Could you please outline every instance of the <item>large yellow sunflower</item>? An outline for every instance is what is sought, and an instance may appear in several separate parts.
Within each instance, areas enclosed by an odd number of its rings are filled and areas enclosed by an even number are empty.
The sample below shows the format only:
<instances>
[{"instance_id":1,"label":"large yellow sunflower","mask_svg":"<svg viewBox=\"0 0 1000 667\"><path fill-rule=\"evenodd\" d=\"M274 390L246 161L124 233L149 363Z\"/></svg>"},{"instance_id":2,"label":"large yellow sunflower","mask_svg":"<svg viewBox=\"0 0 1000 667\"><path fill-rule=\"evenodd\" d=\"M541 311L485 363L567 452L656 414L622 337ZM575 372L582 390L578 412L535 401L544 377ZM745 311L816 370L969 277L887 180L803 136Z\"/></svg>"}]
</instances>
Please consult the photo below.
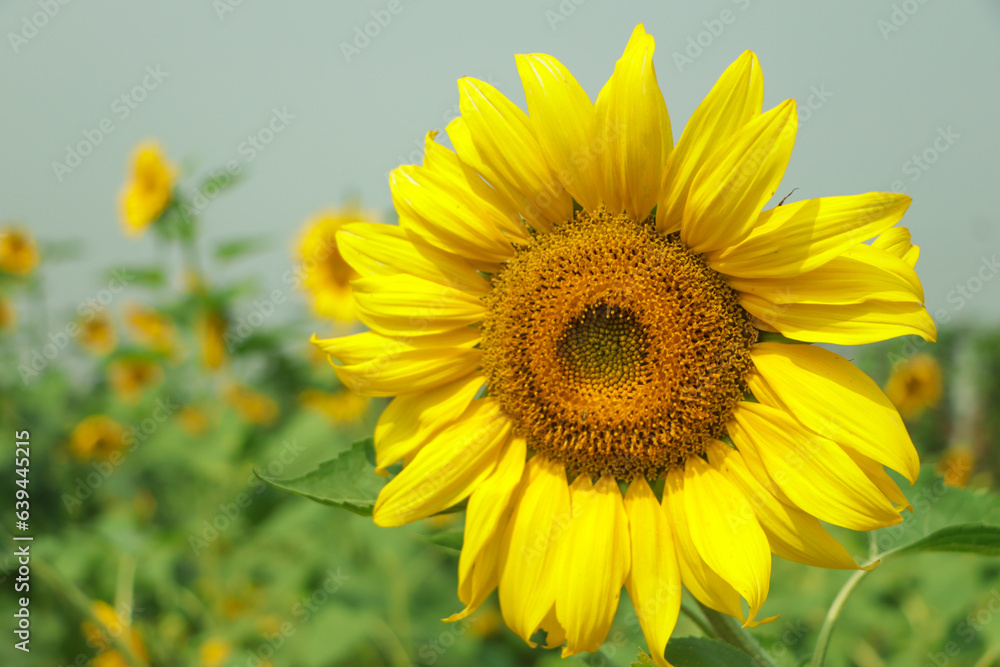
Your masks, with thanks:
<instances>
[{"instance_id":1,"label":"large yellow sunflower","mask_svg":"<svg viewBox=\"0 0 1000 667\"><path fill-rule=\"evenodd\" d=\"M819 521L865 531L899 523L905 499L883 465L915 480L919 459L896 410L874 382L843 358L818 346L762 340L762 330L807 343L862 344L910 333L934 339L907 234L892 232L873 246L862 242L890 231L910 203L905 195L880 193L806 200L761 210L775 193L791 153L797 122L794 100L762 113L762 75L755 54L746 52L728 68L691 117L676 146L653 66L654 40L639 25L594 104L566 68L548 54L517 56L528 115L483 81L459 80L461 116L447 127L454 152L427 136L423 166L400 166L390 178L400 225L348 224L338 233L338 248L360 277L353 284L359 317L372 331L316 342L336 360L335 371L346 386L371 396L394 396L375 429L378 471L402 461L405 467L383 487L373 514L377 525L394 526L424 518L468 498L458 593L468 615L497 587L504 621L527 642L544 629L546 644L568 655L601 647L625 586L658 664L677 618L682 584L703 604L754 625L768 591L772 554L814 566L849 569L859 566Z\"/></svg>"}]
</instances>

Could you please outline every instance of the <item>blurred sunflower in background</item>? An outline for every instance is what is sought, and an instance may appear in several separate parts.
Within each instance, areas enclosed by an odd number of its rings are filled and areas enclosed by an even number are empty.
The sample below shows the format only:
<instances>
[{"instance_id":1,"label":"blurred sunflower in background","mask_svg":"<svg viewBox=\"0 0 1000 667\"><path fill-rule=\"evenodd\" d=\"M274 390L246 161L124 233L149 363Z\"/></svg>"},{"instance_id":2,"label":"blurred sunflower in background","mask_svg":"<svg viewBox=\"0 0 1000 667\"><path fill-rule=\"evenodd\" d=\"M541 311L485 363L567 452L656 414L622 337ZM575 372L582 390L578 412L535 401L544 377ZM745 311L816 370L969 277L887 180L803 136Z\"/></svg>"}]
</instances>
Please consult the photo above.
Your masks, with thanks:
<instances>
[{"instance_id":1,"label":"blurred sunflower in background","mask_svg":"<svg viewBox=\"0 0 1000 667\"><path fill-rule=\"evenodd\" d=\"M222 366L226 359L226 348L225 337L228 325L224 313L218 308L210 307L205 309L199 314L195 324L196 332L199 343L201 363L206 369L215 370Z\"/></svg>"},{"instance_id":2,"label":"blurred sunflower in background","mask_svg":"<svg viewBox=\"0 0 1000 667\"><path fill-rule=\"evenodd\" d=\"M124 428L116 421L105 414L90 415L77 424L72 433L69 444L69 451L80 460L108 460L113 453L122 451L125 447L123 440Z\"/></svg>"},{"instance_id":3,"label":"blurred sunflower in background","mask_svg":"<svg viewBox=\"0 0 1000 667\"><path fill-rule=\"evenodd\" d=\"M359 276L344 259L338 247L337 233L345 224L362 220L371 220L370 216L363 215L354 205L341 210L333 210L322 213L308 221L298 247L297 260L303 288L309 292L312 309L317 316L349 322L356 318L351 282Z\"/></svg>"},{"instance_id":4,"label":"blurred sunflower in background","mask_svg":"<svg viewBox=\"0 0 1000 667\"><path fill-rule=\"evenodd\" d=\"M27 230L19 227L8 226L0 230L0 271L19 276L27 276L32 272L39 262L39 253L36 241Z\"/></svg>"},{"instance_id":5,"label":"blurred sunflower in background","mask_svg":"<svg viewBox=\"0 0 1000 667\"><path fill-rule=\"evenodd\" d=\"M100 313L88 318L81 319L79 323L80 331L78 339L82 346L91 353L98 356L104 356L113 351L117 343L117 336L113 325L109 317L104 313Z\"/></svg>"},{"instance_id":6,"label":"blurred sunflower in background","mask_svg":"<svg viewBox=\"0 0 1000 667\"><path fill-rule=\"evenodd\" d=\"M749 50L727 69L692 116L676 144L652 64L654 41L639 25L594 104L562 63L543 53L516 57L530 117L486 82L459 79L461 115L446 128L454 152L427 135L423 165L396 168L389 179L400 226L335 221L339 280L353 285L357 316L372 331L315 342L334 359L343 385L364 395L393 397L374 430L377 471L405 464L381 491L373 512L376 524L391 527L422 519L468 499L457 595L467 607L447 620L464 619L498 587L502 618L525 642L563 648L563 656L601 648L625 586L658 665L677 619L682 585L704 605L755 626L769 589L772 554L817 567L853 569L859 566L819 521L863 531L899 524L906 500L883 466L916 480L919 459L895 408L875 383L847 360L820 347L784 342L864 344L912 333L934 341L935 327L925 308L907 231L892 231L910 203L904 194L879 193L805 200L761 211L780 183L794 144L798 117L793 99L762 113L763 73Z\"/></svg>"},{"instance_id":7,"label":"blurred sunflower in background","mask_svg":"<svg viewBox=\"0 0 1000 667\"><path fill-rule=\"evenodd\" d=\"M150 141L138 145L134 150L128 180L121 194L120 205L122 220L126 233L131 236L137 236L141 234L163 214L171 200L176 177L176 168L168 162L166 155L158 143Z\"/></svg>"},{"instance_id":8,"label":"blurred sunflower in background","mask_svg":"<svg viewBox=\"0 0 1000 667\"><path fill-rule=\"evenodd\" d=\"M124 311L124 321L132 338L151 350L164 354L170 355L176 351L176 328L170 318L154 309L142 304L133 302L126 305Z\"/></svg>"},{"instance_id":9,"label":"blurred sunflower in background","mask_svg":"<svg viewBox=\"0 0 1000 667\"><path fill-rule=\"evenodd\" d=\"M6 330L11 329L16 325L17 319L17 312L10 300L5 296L0 293L0 330Z\"/></svg>"},{"instance_id":10,"label":"blurred sunflower in background","mask_svg":"<svg viewBox=\"0 0 1000 667\"><path fill-rule=\"evenodd\" d=\"M919 353L898 363L893 369L886 386L886 392L892 402L906 419L912 419L918 416L926 409L938 405L942 394L942 375L940 365L934 357L924 353Z\"/></svg>"},{"instance_id":11,"label":"blurred sunflower in background","mask_svg":"<svg viewBox=\"0 0 1000 667\"><path fill-rule=\"evenodd\" d=\"M338 391L332 392L315 389L307 389L300 394L299 400L302 405L319 413L335 424L351 424L360 420L367 412L370 403L370 399L354 391L343 388Z\"/></svg>"},{"instance_id":12,"label":"blurred sunflower in background","mask_svg":"<svg viewBox=\"0 0 1000 667\"><path fill-rule=\"evenodd\" d=\"M129 624L127 616L120 617L113 607L105 602L98 600L93 603L93 613L101 625L86 620L82 625L82 631L89 645L97 649L98 653L90 662L95 667L130 667L134 663L115 648L111 638L116 638L130 651L135 658L146 663L149 659L145 645L139 632Z\"/></svg>"},{"instance_id":13,"label":"blurred sunflower in background","mask_svg":"<svg viewBox=\"0 0 1000 667\"><path fill-rule=\"evenodd\" d=\"M164 376L162 367L153 360L139 356L125 356L110 362L107 371L108 379L112 389L119 398L128 403L136 403L149 388L159 385L162 381Z\"/></svg>"}]
</instances>

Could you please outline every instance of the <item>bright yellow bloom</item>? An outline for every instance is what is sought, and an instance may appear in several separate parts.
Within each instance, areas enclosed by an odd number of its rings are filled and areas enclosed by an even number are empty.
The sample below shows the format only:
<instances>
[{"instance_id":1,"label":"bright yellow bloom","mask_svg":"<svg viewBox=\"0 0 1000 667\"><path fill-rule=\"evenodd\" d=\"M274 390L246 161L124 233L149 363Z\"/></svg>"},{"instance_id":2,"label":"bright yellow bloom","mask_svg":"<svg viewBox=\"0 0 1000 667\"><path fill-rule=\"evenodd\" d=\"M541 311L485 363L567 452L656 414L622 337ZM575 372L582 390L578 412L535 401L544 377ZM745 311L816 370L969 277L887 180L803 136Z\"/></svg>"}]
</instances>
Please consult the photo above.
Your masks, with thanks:
<instances>
[{"instance_id":1,"label":"bright yellow bloom","mask_svg":"<svg viewBox=\"0 0 1000 667\"><path fill-rule=\"evenodd\" d=\"M78 339L82 346L95 355L104 356L110 353L116 347L117 339L114 327L110 320L105 314L101 313L89 319L84 319L79 322L80 331Z\"/></svg>"},{"instance_id":2,"label":"bright yellow bloom","mask_svg":"<svg viewBox=\"0 0 1000 667\"><path fill-rule=\"evenodd\" d=\"M7 273L20 276L25 276L31 273L40 260L36 241L26 230L14 227L5 227L0 232L0 270Z\"/></svg>"},{"instance_id":3,"label":"bright yellow bloom","mask_svg":"<svg viewBox=\"0 0 1000 667\"><path fill-rule=\"evenodd\" d=\"M117 640L128 647L137 658L143 661L148 661L148 654L139 632L133 628L127 615L120 616L111 605L99 600L93 603L93 612L100 624L99 626L87 620L82 625L82 630L89 646L101 652L92 661L93 665L101 667L123 667L129 665L123 654L113 648L112 639Z\"/></svg>"},{"instance_id":4,"label":"bright yellow bloom","mask_svg":"<svg viewBox=\"0 0 1000 667\"><path fill-rule=\"evenodd\" d=\"M336 232L345 224L370 218L352 209L343 211L331 211L319 215L308 222L299 247L298 270L303 277L302 286L311 293L313 310L317 315L351 322L356 316L350 282L359 276L345 261L338 249Z\"/></svg>"},{"instance_id":5,"label":"bright yellow bloom","mask_svg":"<svg viewBox=\"0 0 1000 667\"><path fill-rule=\"evenodd\" d=\"M274 422L279 414L279 407L276 401L267 395L256 392L246 386L233 385L224 393L224 399L231 406L249 423L267 426Z\"/></svg>"},{"instance_id":6,"label":"bright yellow bloom","mask_svg":"<svg viewBox=\"0 0 1000 667\"><path fill-rule=\"evenodd\" d=\"M506 624L528 643L540 627L565 656L601 647L625 586L658 665L677 619L682 585L703 604L755 625L768 592L772 554L818 567L851 569L859 566L819 521L865 531L900 523L905 500L883 466L916 480L918 456L895 408L875 383L844 358L815 345L759 341L761 329L807 343L863 344L914 332L931 341L936 335L917 276L896 251L864 244L899 222L910 201L905 195L881 193L800 201L762 210L778 189L794 143L798 117L792 99L762 113L762 74L755 55L747 51L727 69L693 114L676 144L652 64L653 40L639 25L595 104L559 61L542 53L517 57L529 115L481 80L459 80L460 115L447 129L454 152L427 135L423 165L394 169L389 182L401 225L346 224L337 235L339 251L361 277L353 283L358 315L371 332L316 342L339 364L333 367L344 385L369 396L394 396L375 429L376 469L405 463L380 493L373 516L379 526L405 525L468 499L458 592L467 616L496 588Z\"/></svg>"},{"instance_id":7,"label":"bright yellow bloom","mask_svg":"<svg viewBox=\"0 0 1000 667\"><path fill-rule=\"evenodd\" d=\"M176 170L167 160L166 156L156 142L146 142L137 146L133 154L130 177L121 195L121 214L127 235L136 236L141 234L148 226L159 218L171 200Z\"/></svg>"},{"instance_id":8,"label":"bright yellow bloom","mask_svg":"<svg viewBox=\"0 0 1000 667\"><path fill-rule=\"evenodd\" d=\"M200 667L222 667L226 662L231 654L233 649L232 644L225 640L220 638L212 638L203 643L199 650L199 660Z\"/></svg>"},{"instance_id":9,"label":"bright yellow bloom","mask_svg":"<svg viewBox=\"0 0 1000 667\"><path fill-rule=\"evenodd\" d=\"M147 359L137 358L123 358L111 362L108 366L108 378L111 386L115 393L123 400L130 403L138 401L147 389L160 383L163 378L163 369L156 363Z\"/></svg>"},{"instance_id":10,"label":"bright yellow bloom","mask_svg":"<svg viewBox=\"0 0 1000 667\"><path fill-rule=\"evenodd\" d=\"M370 401L367 397L351 390L343 389L337 392L328 392L312 389L307 389L300 394L300 404L315 410L335 424L345 424L356 423L366 414Z\"/></svg>"},{"instance_id":11,"label":"bright yellow bloom","mask_svg":"<svg viewBox=\"0 0 1000 667\"><path fill-rule=\"evenodd\" d=\"M168 317L144 305L130 302L125 308L124 320L133 338L148 348L161 353L170 354L174 351L176 340L176 328Z\"/></svg>"},{"instance_id":12,"label":"bright yellow bloom","mask_svg":"<svg viewBox=\"0 0 1000 667\"><path fill-rule=\"evenodd\" d=\"M69 449L79 460L90 460L107 461L115 452L121 452L126 448L123 439L125 433L124 429L117 421L106 415L99 414L89 416L77 424L70 438Z\"/></svg>"},{"instance_id":13,"label":"bright yellow bloom","mask_svg":"<svg viewBox=\"0 0 1000 667\"><path fill-rule=\"evenodd\" d=\"M923 353L919 353L897 364L893 369L886 387L886 393L902 415L909 419L919 416L926 408L935 406L939 403L942 393L942 375L939 363L934 357Z\"/></svg>"},{"instance_id":14,"label":"bright yellow bloom","mask_svg":"<svg viewBox=\"0 0 1000 667\"><path fill-rule=\"evenodd\" d=\"M0 330L3 330L12 328L16 325L17 319L17 312L8 298L0 294Z\"/></svg>"},{"instance_id":15,"label":"bright yellow bloom","mask_svg":"<svg viewBox=\"0 0 1000 667\"><path fill-rule=\"evenodd\" d=\"M226 358L226 346L224 338L227 330L227 322L225 316L217 310L212 309L201 313L196 323L197 335L200 344L201 358L202 364L205 368L214 370L222 366Z\"/></svg>"}]
</instances>

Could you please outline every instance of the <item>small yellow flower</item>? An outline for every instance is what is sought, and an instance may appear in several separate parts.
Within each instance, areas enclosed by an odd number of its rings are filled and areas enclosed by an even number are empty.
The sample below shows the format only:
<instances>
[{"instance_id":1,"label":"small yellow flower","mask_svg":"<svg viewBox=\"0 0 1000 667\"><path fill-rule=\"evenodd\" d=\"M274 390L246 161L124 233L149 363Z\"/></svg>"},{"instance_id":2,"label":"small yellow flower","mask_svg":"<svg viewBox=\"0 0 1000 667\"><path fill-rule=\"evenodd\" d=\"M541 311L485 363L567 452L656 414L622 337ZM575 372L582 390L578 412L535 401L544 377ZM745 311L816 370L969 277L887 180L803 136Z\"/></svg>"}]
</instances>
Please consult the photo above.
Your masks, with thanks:
<instances>
[{"instance_id":1,"label":"small yellow flower","mask_svg":"<svg viewBox=\"0 0 1000 667\"><path fill-rule=\"evenodd\" d=\"M35 239L24 229L13 227L6 227L0 231L0 270L10 274L22 276L29 275L39 262L39 255Z\"/></svg>"},{"instance_id":2,"label":"small yellow flower","mask_svg":"<svg viewBox=\"0 0 1000 667\"><path fill-rule=\"evenodd\" d=\"M148 226L159 218L169 203L174 183L176 170L167 160L165 154L156 142L148 142L138 145L133 154L130 179L121 195L121 210L126 233L133 236L141 234Z\"/></svg>"},{"instance_id":3,"label":"small yellow flower","mask_svg":"<svg viewBox=\"0 0 1000 667\"><path fill-rule=\"evenodd\" d=\"M188 405L183 408L178 414L179 425L184 432L191 437L199 437L204 434L210 425L208 416L205 411L194 406Z\"/></svg>"},{"instance_id":4,"label":"small yellow flower","mask_svg":"<svg viewBox=\"0 0 1000 667\"><path fill-rule=\"evenodd\" d=\"M124 429L118 422L106 415L98 414L90 416L79 422L72 433L69 445L70 451L80 460L93 460L106 461L116 452L120 452L126 447L123 441Z\"/></svg>"},{"instance_id":5,"label":"small yellow flower","mask_svg":"<svg viewBox=\"0 0 1000 667\"><path fill-rule=\"evenodd\" d=\"M952 445L941 456L936 467L938 472L943 476L946 485L958 487L963 487L968 484L975 462L975 455L971 447L967 445Z\"/></svg>"},{"instance_id":6,"label":"small yellow flower","mask_svg":"<svg viewBox=\"0 0 1000 667\"><path fill-rule=\"evenodd\" d=\"M220 638L210 638L199 648L199 658L201 667L220 667L225 664L232 653L233 647L228 641Z\"/></svg>"},{"instance_id":7,"label":"small yellow flower","mask_svg":"<svg viewBox=\"0 0 1000 667\"><path fill-rule=\"evenodd\" d=\"M247 421L251 423L265 426L273 423L279 413L279 408L277 402L268 396L254 391L247 387L233 385L225 392L225 400L231 406Z\"/></svg>"},{"instance_id":8,"label":"small yellow flower","mask_svg":"<svg viewBox=\"0 0 1000 667\"><path fill-rule=\"evenodd\" d=\"M197 335L200 344L201 358L202 364L205 368L214 370L222 366L226 358L226 347L224 337L227 330L227 322L225 317L219 310L211 309L203 312L196 321Z\"/></svg>"},{"instance_id":9,"label":"small yellow flower","mask_svg":"<svg viewBox=\"0 0 1000 667\"><path fill-rule=\"evenodd\" d=\"M361 219L368 219L355 210L349 209L344 211L331 211L318 215L308 222L299 247L299 268L303 276L303 287L311 293L313 310L317 315L349 322L356 318L351 281L359 277L343 258L338 248L336 236L339 229L345 224Z\"/></svg>"},{"instance_id":10,"label":"small yellow flower","mask_svg":"<svg viewBox=\"0 0 1000 667\"><path fill-rule=\"evenodd\" d=\"M93 613L101 625L86 621L82 624L82 631L89 646L101 652L92 662L103 667L115 667L129 664L117 650L112 649L112 639L117 639L127 646L135 656L144 662L148 661L148 654L139 632L131 626L129 617L125 614L119 615L112 606L100 600L93 602Z\"/></svg>"},{"instance_id":11,"label":"small yellow flower","mask_svg":"<svg viewBox=\"0 0 1000 667\"><path fill-rule=\"evenodd\" d=\"M149 360L138 358L125 358L112 362L108 367L108 377L113 390L123 400L127 402L136 402L147 388L158 384L163 378L162 368L157 364Z\"/></svg>"},{"instance_id":12,"label":"small yellow flower","mask_svg":"<svg viewBox=\"0 0 1000 667\"><path fill-rule=\"evenodd\" d=\"M904 418L912 419L920 415L926 408L936 406L940 400L942 392L942 375L939 363L930 355L920 353L896 365L891 374L886 389L886 393Z\"/></svg>"},{"instance_id":13,"label":"small yellow flower","mask_svg":"<svg viewBox=\"0 0 1000 667\"><path fill-rule=\"evenodd\" d=\"M98 356L105 356L115 348L117 341L117 337L113 326L109 318L103 314L99 314L88 320L84 319L79 322L80 332L78 338L81 345L90 352Z\"/></svg>"},{"instance_id":14,"label":"small yellow flower","mask_svg":"<svg viewBox=\"0 0 1000 667\"><path fill-rule=\"evenodd\" d=\"M130 331L132 337L146 347L158 352L168 354L173 351L176 338L176 329L171 321L167 317L148 307L140 304L131 303L126 306L124 320Z\"/></svg>"},{"instance_id":15,"label":"small yellow flower","mask_svg":"<svg viewBox=\"0 0 1000 667\"><path fill-rule=\"evenodd\" d=\"M307 389L300 394L299 399L301 404L318 412L335 424L350 424L358 421L366 414L370 400L358 393L345 388L337 392L326 392L314 389Z\"/></svg>"},{"instance_id":16,"label":"small yellow flower","mask_svg":"<svg viewBox=\"0 0 1000 667\"><path fill-rule=\"evenodd\" d=\"M9 299L8 299L0 294L0 330L13 328L17 321L17 313Z\"/></svg>"}]
</instances>

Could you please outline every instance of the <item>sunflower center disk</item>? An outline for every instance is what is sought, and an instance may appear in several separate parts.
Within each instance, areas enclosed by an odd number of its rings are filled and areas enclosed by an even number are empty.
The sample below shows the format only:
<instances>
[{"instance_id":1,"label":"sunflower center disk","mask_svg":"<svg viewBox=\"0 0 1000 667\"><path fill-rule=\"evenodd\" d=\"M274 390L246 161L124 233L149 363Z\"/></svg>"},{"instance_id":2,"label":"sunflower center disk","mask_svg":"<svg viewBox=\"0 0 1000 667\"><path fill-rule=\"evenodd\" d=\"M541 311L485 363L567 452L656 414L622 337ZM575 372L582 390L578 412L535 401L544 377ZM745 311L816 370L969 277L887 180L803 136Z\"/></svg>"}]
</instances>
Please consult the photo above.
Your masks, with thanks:
<instances>
[{"instance_id":1,"label":"sunflower center disk","mask_svg":"<svg viewBox=\"0 0 1000 667\"><path fill-rule=\"evenodd\" d=\"M704 451L705 440L725 434L725 424L746 389L746 376L751 367L750 350L758 336L730 287L701 258L685 249L676 234L666 237L656 232L652 219L641 222L603 212L581 213L549 234L538 236L496 275L483 326L483 360L490 392L534 450L567 465L573 471L597 475L609 473L624 481L641 474L654 479Z\"/></svg>"}]
</instances>

